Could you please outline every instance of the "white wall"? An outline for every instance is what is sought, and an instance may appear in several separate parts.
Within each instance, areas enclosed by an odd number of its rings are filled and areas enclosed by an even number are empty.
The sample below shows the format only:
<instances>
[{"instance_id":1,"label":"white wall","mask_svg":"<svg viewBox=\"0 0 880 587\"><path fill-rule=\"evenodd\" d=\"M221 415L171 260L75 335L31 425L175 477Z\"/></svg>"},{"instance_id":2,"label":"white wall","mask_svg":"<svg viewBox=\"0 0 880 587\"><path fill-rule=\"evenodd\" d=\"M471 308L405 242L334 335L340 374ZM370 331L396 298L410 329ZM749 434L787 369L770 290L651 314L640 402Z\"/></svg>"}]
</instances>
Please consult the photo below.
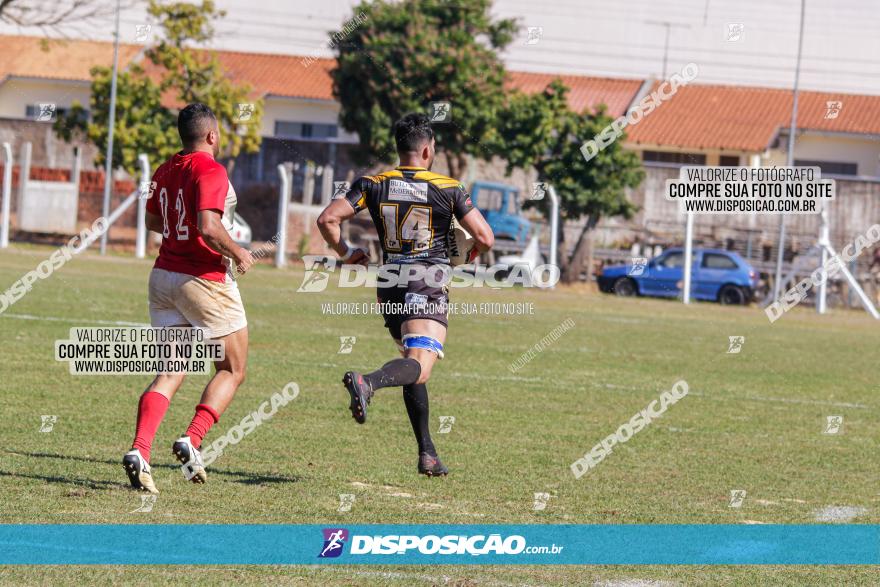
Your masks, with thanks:
<instances>
[{"instance_id":1,"label":"white wall","mask_svg":"<svg viewBox=\"0 0 880 587\"><path fill-rule=\"evenodd\" d=\"M42 80L18 79L14 78L0 84L0 117L26 119L26 106L41 103L54 103L59 108L69 108L75 100L85 107L89 107L90 87L89 82L67 82L55 80Z\"/></svg>"},{"instance_id":2,"label":"white wall","mask_svg":"<svg viewBox=\"0 0 880 587\"><path fill-rule=\"evenodd\" d=\"M880 177L880 140L869 138L824 135L806 132L798 135L795 145L795 159L850 163L857 163L859 177ZM718 165L720 155L739 155L741 167L750 165L750 152L721 151L716 149L692 149L663 146L659 147L644 145L625 145L625 148L635 151L641 156L642 151L647 150L656 151L706 154L706 165ZM779 142L782 148L772 149L762 154L762 165L767 166L773 165L784 166L787 160L787 142L784 138Z\"/></svg>"},{"instance_id":3,"label":"white wall","mask_svg":"<svg viewBox=\"0 0 880 587\"><path fill-rule=\"evenodd\" d=\"M339 105L335 102L268 96L264 101L264 109L261 135L267 137L275 136L275 121L322 123L327 124L338 124ZM347 133L340 127L339 132L339 139L357 140L356 135Z\"/></svg>"},{"instance_id":4,"label":"white wall","mask_svg":"<svg viewBox=\"0 0 880 587\"><path fill-rule=\"evenodd\" d=\"M640 158L642 157L642 151L652 151L697 154L706 154L706 165L713 166L719 165L719 160L720 156L735 156L739 157L739 165L744 166L749 165L749 157L750 153L745 151L736 151L712 149L697 149L681 148L664 146L636 145L624 144L624 148L637 152Z\"/></svg>"},{"instance_id":5,"label":"white wall","mask_svg":"<svg viewBox=\"0 0 880 587\"><path fill-rule=\"evenodd\" d=\"M819 160L832 162L853 163L858 164L858 175L865 177L880 177L880 141L867 138L823 135L804 133L796 136L795 147L795 159ZM770 165L785 165L787 160L787 143L784 137L781 143L782 148L771 150L765 164Z\"/></svg>"}]
</instances>

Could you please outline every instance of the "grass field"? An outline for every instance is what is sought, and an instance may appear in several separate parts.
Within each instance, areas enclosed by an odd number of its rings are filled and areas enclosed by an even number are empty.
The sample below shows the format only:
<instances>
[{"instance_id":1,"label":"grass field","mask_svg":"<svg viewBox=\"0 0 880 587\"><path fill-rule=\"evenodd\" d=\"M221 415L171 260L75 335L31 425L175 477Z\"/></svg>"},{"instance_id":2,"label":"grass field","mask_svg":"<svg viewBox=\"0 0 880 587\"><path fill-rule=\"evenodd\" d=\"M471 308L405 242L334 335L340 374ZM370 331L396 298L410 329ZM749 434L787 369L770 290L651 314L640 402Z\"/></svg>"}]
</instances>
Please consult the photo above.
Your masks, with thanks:
<instances>
[{"instance_id":1,"label":"grass field","mask_svg":"<svg viewBox=\"0 0 880 587\"><path fill-rule=\"evenodd\" d=\"M212 464L205 487L185 482L170 453L170 444L185 429L207 376L190 378L174 400L153 448L153 468L161 493L151 513L130 513L140 505L140 496L130 490L119 463L132 438L137 399L149 378L134 376L70 376L66 364L54 361L54 340L67 337L68 328L117 321L147 323L146 284L151 262L87 253L74 259L0 315L2 341L0 486L2 523L603 523L814 523L818 511L831 505L864 508L850 523L880 523L878 398L875 361L880 339L877 324L861 312L836 312L824 318L797 308L771 326L761 310L643 299L619 299L579 289L533 290L455 290L453 302L533 302L533 316L452 316L446 358L435 369L429 388L435 433L442 415L456 417L451 432L433 436L451 475L443 480L417 476L415 447L399 390L383 390L374 400L366 426L353 424L340 380L345 369L374 369L396 352L377 316L322 316L322 302L374 301L373 290L331 289L321 294L296 293L303 270L258 267L240 281L252 335L248 377L231 407L207 439L222 433L292 380L301 386L299 397ZM348 567L210 567L205 569L90 567L1 568L0 581L7 584L168 583L259 585L263 583L521 585L599 584L766 585L877 584L877 568L855 567ZM679 379L687 380L691 393L579 480L568 466ZM48 247L14 247L0 254L0 291L51 254ZM507 367L555 327L570 317L576 326L514 374ZM829 415L844 416L843 434L821 434ZM338 354L341 335L358 337L351 355ZM533 511L533 493L552 494L545 511ZM740 354L728 354L728 336L746 336ZM728 507L731 489L747 491L741 508ZM40 433L41 415L59 416L51 433ZM350 512L337 512L343 492L357 496Z\"/></svg>"}]
</instances>

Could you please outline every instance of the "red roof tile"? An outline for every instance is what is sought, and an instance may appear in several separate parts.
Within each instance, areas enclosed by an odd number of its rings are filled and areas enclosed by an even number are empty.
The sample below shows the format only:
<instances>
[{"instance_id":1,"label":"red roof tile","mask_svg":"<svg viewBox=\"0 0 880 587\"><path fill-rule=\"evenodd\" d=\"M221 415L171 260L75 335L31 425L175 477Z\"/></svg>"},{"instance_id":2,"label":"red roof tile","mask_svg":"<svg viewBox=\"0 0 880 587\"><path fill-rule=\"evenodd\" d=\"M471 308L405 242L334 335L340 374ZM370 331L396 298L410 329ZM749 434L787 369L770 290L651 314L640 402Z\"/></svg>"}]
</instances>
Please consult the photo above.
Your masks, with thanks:
<instances>
[{"instance_id":1,"label":"red roof tile","mask_svg":"<svg viewBox=\"0 0 880 587\"><path fill-rule=\"evenodd\" d=\"M577 112L592 109L601 104L606 104L610 115L616 117L624 113L632 101L642 84L642 80L604 78L570 75L562 75L526 72L510 72L507 86L519 89L527 93L536 93L542 91L549 83L558 77L570 90L568 97L569 106Z\"/></svg>"},{"instance_id":2,"label":"red roof tile","mask_svg":"<svg viewBox=\"0 0 880 587\"><path fill-rule=\"evenodd\" d=\"M258 95L272 95L332 101L332 85L329 73L335 63L334 59L228 51L216 51L217 58L232 79L250 84ZM11 46L11 51L0 52L0 78L12 74L88 81L90 67L100 64L109 65L112 59L112 44L88 41L51 41L49 52L42 52L39 37L1 36L5 48ZM516 87L530 93L539 92L557 76L570 87L569 102L577 112L604 102L612 115L617 116L624 112L641 85L641 80L599 78L582 76L519 72L511 72L508 87ZM120 62L123 67L131 61L143 47L135 45L121 45ZM148 71L152 69L148 63L143 65Z\"/></svg>"},{"instance_id":3,"label":"red roof tile","mask_svg":"<svg viewBox=\"0 0 880 587\"><path fill-rule=\"evenodd\" d=\"M789 125L791 98L790 90L712 85L687 85L679 88L676 94L636 125L627 129L629 143L683 148L764 151L781 128ZM218 51L217 57L232 79L250 84L258 95L272 95L332 101L330 72L335 63L334 59L311 59L300 56ZM9 76L38 77L53 79L89 81L91 66L111 64L113 47L110 43L75 40L49 42L49 51L42 50L42 39L35 37L0 35L3 47L0 57L0 81ZM805 91L800 94L798 128L825 131L880 135L880 96L872 96ZM641 80L523 72L511 72L507 85L530 93L539 92L557 76L570 88L569 103L577 112L605 103L613 117L623 114L641 87ZM142 46L122 44L120 48L120 64L124 67L139 56ZM837 118L825 118L828 101L843 102Z\"/></svg>"},{"instance_id":4,"label":"red roof tile","mask_svg":"<svg viewBox=\"0 0 880 587\"><path fill-rule=\"evenodd\" d=\"M274 95L323 100L332 100L332 84L329 73L335 65L335 59L314 59L298 56L218 51L217 56L222 66L229 74L232 79L249 83L261 95L269 94Z\"/></svg>"},{"instance_id":5,"label":"red roof tile","mask_svg":"<svg viewBox=\"0 0 880 587\"><path fill-rule=\"evenodd\" d=\"M791 90L710 85L690 85L680 87L674 96L665 102L634 126L627 128L628 143L699 149L716 149L760 152L768 147L780 128L787 128L790 124L792 94ZM797 128L834 132L868 134L880 134L880 96L853 95L810 91L800 91ZM828 101L840 101L842 106L837 118L825 118Z\"/></svg>"},{"instance_id":6,"label":"red roof tile","mask_svg":"<svg viewBox=\"0 0 880 587\"><path fill-rule=\"evenodd\" d=\"M59 40L45 41L39 37L2 35L0 42L0 80L10 76L86 81L91 80L90 69L96 65L112 66L113 48L112 43L75 40ZM120 44L119 64L124 67L144 48L137 45Z\"/></svg>"}]
</instances>

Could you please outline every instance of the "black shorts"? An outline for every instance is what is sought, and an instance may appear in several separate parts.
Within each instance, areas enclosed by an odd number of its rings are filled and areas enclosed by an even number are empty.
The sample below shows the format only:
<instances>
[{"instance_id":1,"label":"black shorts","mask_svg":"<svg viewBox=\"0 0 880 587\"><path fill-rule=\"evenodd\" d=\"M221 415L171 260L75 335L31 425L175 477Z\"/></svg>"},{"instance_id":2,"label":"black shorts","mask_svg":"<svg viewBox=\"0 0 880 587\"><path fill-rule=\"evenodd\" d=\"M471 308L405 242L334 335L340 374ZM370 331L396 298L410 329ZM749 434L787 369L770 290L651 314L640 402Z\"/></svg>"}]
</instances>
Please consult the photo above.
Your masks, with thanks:
<instances>
[{"instance_id":1,"label":"black shorts","mask_svg":"<svg viewBox=\"0 0 880 587\"><path fill-rule=\"evenodd\" d=\"M381 305L382 313L386 327L393 338L400 340L402 336L401 329L403 323L412 319L429 319L441 323L444 327L448 327L448 290L446 285L439 286L435 285L442 280L438 275L428 283L423 279L411 280L406 286L384 287L377 287L377 300Z\"/></svg>"}]
</instances>

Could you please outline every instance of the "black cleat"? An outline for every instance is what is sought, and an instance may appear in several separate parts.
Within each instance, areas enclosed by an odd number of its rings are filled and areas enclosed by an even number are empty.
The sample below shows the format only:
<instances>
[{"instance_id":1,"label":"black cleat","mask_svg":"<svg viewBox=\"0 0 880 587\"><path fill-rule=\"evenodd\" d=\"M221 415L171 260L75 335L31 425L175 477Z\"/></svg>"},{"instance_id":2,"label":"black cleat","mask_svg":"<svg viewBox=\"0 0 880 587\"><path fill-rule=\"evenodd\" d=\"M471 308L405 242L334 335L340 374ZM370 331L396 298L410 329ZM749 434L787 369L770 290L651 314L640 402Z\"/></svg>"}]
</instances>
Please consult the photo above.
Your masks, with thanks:
<instances>
[{"instance_id":1,"label":"black cleat","mask_svg":"<svg viewBox=\"0 0 880 587\"><path fill-rule=\"evenodd\" d=\"M421 453L419 457L418 468L418 473L429 477L440 476L446 476L449 472L447 468L436 455L433 456L426 453Z\"/></svg>"},{"instance_id":2,"label":"black cleat","mask_svg":"<svg viewBox=\"0 0 880 587\"><path fill-rule=\"evenodd\" d=\"M359 424L363 424L366 420L367 408L373 395L372 389L360 373L350 371L345 373L342 381L349 393L351 397L350 409L353 417Z\"/></svg>"},{"instance_id":3,"label":"black cleat","mask_svg":"<svg viewBox=\"0 0 880 587\"><path fill-rule=\"evenodd\" d=\"M155 485L149 464L143 457L138 449L133 449L125 454L122 463L131 485L134 489L146 491L153 494L158 494L159 492Z\"/></svg>"},{"instance_id":4,"label":"black cleat","mask_svg":"<svg viewBox=\"0 0 880 587\"><path fill-rule=\"evenodd\" d=\"M172 447L172 452L175 457L181 464L181 469L186 479L196 484L201 484L206 483L207 479L204 465L201 456L200 451L193 445L189 436L185 435L176 440Z\"/></svg>"}]
</instances>

